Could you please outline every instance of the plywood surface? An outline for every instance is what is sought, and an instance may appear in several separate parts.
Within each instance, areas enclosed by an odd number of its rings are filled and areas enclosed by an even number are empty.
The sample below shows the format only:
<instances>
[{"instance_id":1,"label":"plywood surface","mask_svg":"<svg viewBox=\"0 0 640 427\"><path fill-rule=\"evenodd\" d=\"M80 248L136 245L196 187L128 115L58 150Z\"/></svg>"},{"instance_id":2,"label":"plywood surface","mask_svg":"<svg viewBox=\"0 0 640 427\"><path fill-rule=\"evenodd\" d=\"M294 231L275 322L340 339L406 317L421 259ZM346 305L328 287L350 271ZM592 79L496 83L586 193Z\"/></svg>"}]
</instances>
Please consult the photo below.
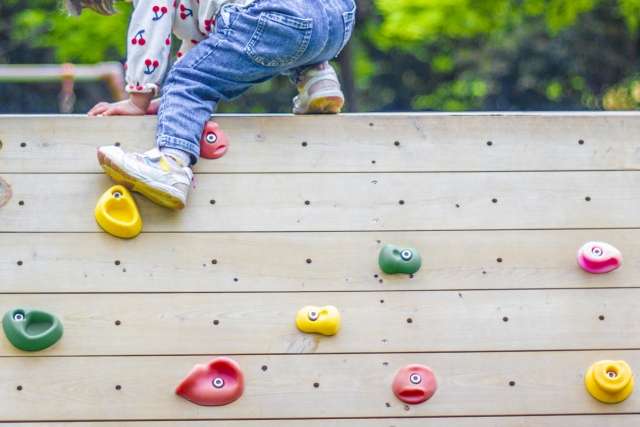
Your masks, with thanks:
<instances>
[{"instance_id":1,"label":"plywood surface","mask_svg":"<svg viewBox=\"0 0 640 427\"><path fill-rule=\"evenodd\" d=\"M640 402L636 393L620 405L603 405L587 395L583 377L590 364L603 359L626 360L634 371L640 366L640 270L640 194L639 113L452 115L448 114L364 114L333 117L227 116L216 118L232 141L225 157L195 165L197 188L191 190L185 211L169 212L136 195L144 223L142 235L125 241L103 233L92 216L97 200L112 184L97 164L96 146L118 144L126 151L144 151L154 145L156 117L91 118L78 116L0 116L0 176L12 186L13 198L0 209L0 313L17 306L40 308L58 315L66 330L60 342L39 353L22 353L0 336L0 423L31 422L30 426L116 426L343 427L519 427L523 426L614 427L639 425ZM230 355L245 369L247 391L237 402L218 408L193 405L172 392L196 363L205 363L219 355ZM436 374L440 389L429 402L407 406L392 395L390 384L398 368L411 363L428 364ZM622 250L623 266L607 275L589 275L576 266L576 251L587 241L605 241ZM341 314L341 331L335 336L306 335L295 328L295 315L304 305L337 305ZM416 248L423 255L423 267L414 276L382 274L376 261L380 250L387 243Z\"/></svg>"},{"instance_id":2,"label":"plywood surface","mask_svg":"<svg viewBox=\"0 0 640 427\"><path fill-rule=\"evenodd\" d=\"M592 398L585 389L583 376L591 364L603 359L625 360L633 367L640 366L640 351L485 353L327 355L253 356L233 356L244 371L246 383L244 395L234 403L221 407L201 407L174 394L174 388L196 363L208 363L212 356L168 357L89 357L3 358L0 374L0 409L4 420L134 420L143 419L166 420L211 419L406 417L435 416L466 416L636 413L640 411L640 394L633 394L625 401L616 405L603 404ZM427 365L435 372L439 389L428 402L418 405L407 405L395 398L390 385L398 369L412 362Z\"/></svg>"},{"instance_id":3,"label":"plywood surface","mask_svg":"<svg viewBox=\"0 0 640 427\"><path fill-rule=\"evenodd\" d=\"M423 427L427 425L431 427L553 427L561 426L572 427L630 427L640 424L640 415L576 415L572 416L527 416L467 418L395 418L371 419L329 419L315 420L311 419L299 420L261 420L257 421L247 420L170 421L136 422L112 422L108 424L120 427L148 427L152 426L165 427L298 427ZM23 423L22 427L67 427L66 423ZM82 422L73 424L74 427L103 427L105 422Z\"/></svg>"},{"instance_id":4,"label":"plywood surface","mask_svg":"<svg viewBox=\"0 0 640 427\"><path fill-rule=\"evenodd\" d=\"M640 172L551 172L543 173L336 174L278 174L204 175L199 177L197 189L191 191L186 209L179 212L169 211L141 197L137 198L143 220L143 231L294 231L425 230L588 228L634 228L640 226L640 193L627 191L631 188L640 188ZM112 184L107 175L91 174L17 175L4 175L13 188L14 198L3 208L0 231L75 232L100 231L93 214L97 200Z\"/></svg>"},{"instance_id":5,"label":"plywood surface","mask_svg":"<svg viewBox=\"0 0 640 427\"><path fill-rule=\"evenodd\" d=\"M445 115L423 114L381 115L369 114L332 117L254 116L222 116L214 118L229 135L231 148L223 158L213 161L200 161L195 172L339 172L426 171L618 170L640 168L636 137L640 131L638 113L607 115L596 113L576 115L534 115ZM97 146L118 143L127 151L144 152L155 145L156 117L123 117L93 118L78 116L2 116L0 120L0 173L32 173L55 172L75 173L100 172L95 151Z\"/></svg>"},{"instance_id":6,"label":"plywood surface","mask_svg":"<svg viewBox=\"0 0 640 427\"><path fill-rule=\"evenodd\" d=\"M28 353L15 349L3 336L0 340L0 356L79 355L233 354L353 353L473 351L612 349L640 348L640 313L636 302L640 300L640 289L595 289L579 290L480 291L335 293L167 294L53 295L4 295L0 303L0 313L16 307L41 308L57 315L65 326L65 335L57 344L42 352ZM340 332L332 337L303 333L296 328L295 316L302 307L334 305L340 311Z\"/></svg>"},{"instance_id":7,"label":"plywood surface","mask_svg":"<svg viewBox=\"0 0 640 427\"><path fill-rule=\"evenodd\" d=\"M366 291L564 288L637 287L640 282L640 255L636 242L640 241L640 230L633 229L606 230L474 231L444 232L280 233L144 233L131 240L119 239L103 233L4 233L0 251L0 293L131 292L167 292ZM578 249L588 241L607 241L624 253L622 267L604 276L588 274L579 268L575 259ZM378 264L379 251L386 244L416 248L423 257L422 267L412 278L407 275L390 275L382 273Z\"/></svg>"}]
</instances>

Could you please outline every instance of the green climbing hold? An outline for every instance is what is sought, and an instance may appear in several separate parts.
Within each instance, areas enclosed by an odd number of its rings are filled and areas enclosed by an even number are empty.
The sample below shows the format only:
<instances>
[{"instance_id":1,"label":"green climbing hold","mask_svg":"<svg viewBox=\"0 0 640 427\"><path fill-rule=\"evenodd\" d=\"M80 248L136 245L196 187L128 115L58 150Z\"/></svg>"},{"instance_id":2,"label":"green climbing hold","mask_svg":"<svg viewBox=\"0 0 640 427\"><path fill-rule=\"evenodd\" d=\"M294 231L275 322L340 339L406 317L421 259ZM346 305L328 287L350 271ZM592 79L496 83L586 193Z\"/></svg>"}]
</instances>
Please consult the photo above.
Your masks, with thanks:
<instances>
[{"instance_id":1,"label":"green climbing hold","mask_svg":"<svg viewBox=\"0 0 640 427\"><path fill-rule=\"evenodd\" d=\"M16 347L22 350L29 351L36 351L44 349L56 343L61 337L63 333L63 326L59 319L54 315L47 312L35 309L25 308L15 308L6 312L2 320L3 328L6 336L11 343Z\"/></svg>"},{"instance_id":2,"label":"green climbing hold","mask_svg":"<svg viewBox=\"0 0 640 427\"><path fill-rule=\"evenodd\" d=\"M381 250L379 256L379 263L381 270L388 274L401 273L408 274L412 274L418 271L421 266L422 260L420 254L415 249L409 248L399 248L390 244L386 244Z\"/></svg>"}]
</instances>

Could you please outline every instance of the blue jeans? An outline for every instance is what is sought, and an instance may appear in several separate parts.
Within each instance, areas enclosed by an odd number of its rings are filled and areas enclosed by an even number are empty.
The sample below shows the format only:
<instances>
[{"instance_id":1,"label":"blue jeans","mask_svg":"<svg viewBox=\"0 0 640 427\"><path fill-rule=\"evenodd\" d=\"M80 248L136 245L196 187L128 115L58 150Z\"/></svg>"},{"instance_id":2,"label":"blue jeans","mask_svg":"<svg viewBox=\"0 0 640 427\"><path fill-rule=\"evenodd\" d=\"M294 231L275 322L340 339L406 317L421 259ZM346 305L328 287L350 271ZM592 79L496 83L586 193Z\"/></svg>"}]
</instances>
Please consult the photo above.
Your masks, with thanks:
<instances>
[{"instance_id":1,"label":"blue jeans","mask_svg":"<svg viewBox=\"0 0 640 427\"><path fill-rule=\"evenodd\" d=\"M228 100L238 97L256 84L264 82L280 74L288 74L294 83L305 68L331 59L338 55L349 39L354 26L355 8L354 0L256 0L251 4L243 7L232 4L224 5L216 21L216 30L191 50L181 61L174 65L167 77L160 106L157 139L158 148L168 147L189 152L195 165L199 155L199 142L205 124L221 99Z\"/></svg>"}]
</instances>

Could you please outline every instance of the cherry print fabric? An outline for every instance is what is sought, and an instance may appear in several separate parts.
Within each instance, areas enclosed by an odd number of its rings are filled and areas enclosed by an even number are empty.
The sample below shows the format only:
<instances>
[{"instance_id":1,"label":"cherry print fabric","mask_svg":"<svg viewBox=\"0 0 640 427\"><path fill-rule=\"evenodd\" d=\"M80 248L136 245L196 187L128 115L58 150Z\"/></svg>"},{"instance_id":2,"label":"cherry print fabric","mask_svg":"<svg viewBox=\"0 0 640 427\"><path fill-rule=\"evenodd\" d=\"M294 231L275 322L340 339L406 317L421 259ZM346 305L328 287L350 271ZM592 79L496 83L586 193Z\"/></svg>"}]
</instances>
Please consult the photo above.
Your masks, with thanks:
<instances>
[{"instance_id":1,"label":"cherry print fabric","mask_svg":"<svg viewBox=\"0 0 640 427\"><path fill-rule=\"evenodd\" d=\"M205 39L215 26L215 16L222 5L229 3L244 5L251 4L252 0L134 0L134 9L128 31L126 74L126 92L152 92L157 95L161 84L170 65L171 41L171 33L175 34L182 43L177 55L177 60L181 59L199 42Z\"/></svg>"}]
</instances>

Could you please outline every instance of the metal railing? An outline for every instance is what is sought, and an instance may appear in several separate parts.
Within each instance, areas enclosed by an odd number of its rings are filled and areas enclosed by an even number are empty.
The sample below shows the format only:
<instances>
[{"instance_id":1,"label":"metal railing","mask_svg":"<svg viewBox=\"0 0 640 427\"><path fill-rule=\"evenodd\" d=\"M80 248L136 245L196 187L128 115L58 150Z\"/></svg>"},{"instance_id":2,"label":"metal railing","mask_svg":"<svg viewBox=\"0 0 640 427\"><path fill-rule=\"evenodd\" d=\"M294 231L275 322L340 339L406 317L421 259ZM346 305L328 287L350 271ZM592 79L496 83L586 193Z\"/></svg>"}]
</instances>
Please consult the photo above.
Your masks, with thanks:
<instances>
[{"instance_id":1,"label":"metal railing","mask_svg":"<svg viewBox=\"0 0 640 427\"><path fill-rule=\"evenodd\" d=\"M28 82L38 82L61 81L62 87L58 97L58 102L61 113L71 113L76 99L74 91L74 81L91 81L104 80L108 83L114 98L118 100L126 99L128 95L125 90L124 67L118 62L106 62L93 65L56 64L32 65L0 65L0 82L13 82L17 83Z\"/></svg>"}]
</instances>

